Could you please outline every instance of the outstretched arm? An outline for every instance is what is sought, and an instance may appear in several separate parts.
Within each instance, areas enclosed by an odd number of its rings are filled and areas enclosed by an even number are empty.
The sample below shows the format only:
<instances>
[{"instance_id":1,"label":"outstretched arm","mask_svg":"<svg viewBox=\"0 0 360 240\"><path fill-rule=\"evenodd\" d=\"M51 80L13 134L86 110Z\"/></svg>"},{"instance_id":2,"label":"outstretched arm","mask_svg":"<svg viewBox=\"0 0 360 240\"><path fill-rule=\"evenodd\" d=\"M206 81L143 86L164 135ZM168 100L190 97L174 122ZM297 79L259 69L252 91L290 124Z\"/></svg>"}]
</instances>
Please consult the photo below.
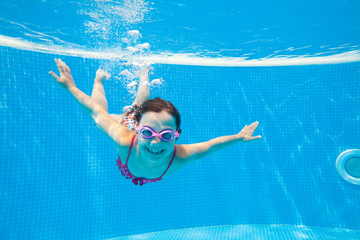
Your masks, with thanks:
<instances>
[{"instance_id":1,"label":"outstretched arm","mask_svg":"<svg viewBox=\"0 0 360 240\"><path fill-rule=\"evenodd\" d=\"M97 125L101 127L109 137L113 139L118 145L128 145L128 142L130 142L131 132L125 127L115 121L103 108L87 95L77 88L73 79L69 68L63 61L59 59L54 59L57 65L60 72L60 78L53 72L48 72L60 85L62 87L69 91L72 95L86 111L93 118Z\"/></svg>"},{"instance_id":2,"label":"outstretched arm","mask_svg":"<svg viewBox=\"0 0 360 240\"><path fill-rule=\"evenodd\" d=\"M182 159L184 164L194 161L221 150L233 144L240 142L248 142L262 138L260 135L256 136L252 136L257 127L259 123L257 121L248 126L246 125L238 134L226 136L215 138L209 141L200 143L185 145L178 145L179 153L179 158Z\"/></svg>"}]
</instances>

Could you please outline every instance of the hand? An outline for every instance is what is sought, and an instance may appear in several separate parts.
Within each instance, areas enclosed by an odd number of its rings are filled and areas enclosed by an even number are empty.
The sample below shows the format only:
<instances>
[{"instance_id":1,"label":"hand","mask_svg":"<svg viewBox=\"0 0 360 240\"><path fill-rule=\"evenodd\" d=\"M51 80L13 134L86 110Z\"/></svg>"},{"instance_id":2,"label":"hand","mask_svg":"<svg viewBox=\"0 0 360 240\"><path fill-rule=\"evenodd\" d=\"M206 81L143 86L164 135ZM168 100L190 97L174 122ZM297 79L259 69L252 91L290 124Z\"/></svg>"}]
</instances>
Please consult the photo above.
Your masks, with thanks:
<instances>
[{"instance_id":1,"label":"hand","mask_svg":"<svg viewBox=\"0 0 360 240\"><path fill-rule=\"evenodd\" d=\"M95 78L96 80L100 80L101 81L105 79L105 80L109 80L111 76L109 73L101 69L98 69L96 73L96 77Z\"/></svg>"},{"instance_id":2,"label":"hand","mask_svg":"<svg viewBox=\"0 0 360 240\"><path fill-rule=\"evenodd\" d=\"M60 59L55 59L55 61L60 72L60 79L54 72L50 71L49 73L63 88L68 89L72 87L75 87L75 83L72 77L71 72L68 66Z\"/></svg>"},{"instance_id":3,"label":"hand","mask_svg":"<svg viewBox=\"0 0 360 240\"><path fill-rule=\"evenodd\" d=\"M256 140L261 138L261 136L260 135L256 136L252 136L257 127L259 123L257 121L248 126L247 125L237 134L239 137L239 138L243 139L244 143L246 141L251 141Z\"/></svg>"}]
</instances>

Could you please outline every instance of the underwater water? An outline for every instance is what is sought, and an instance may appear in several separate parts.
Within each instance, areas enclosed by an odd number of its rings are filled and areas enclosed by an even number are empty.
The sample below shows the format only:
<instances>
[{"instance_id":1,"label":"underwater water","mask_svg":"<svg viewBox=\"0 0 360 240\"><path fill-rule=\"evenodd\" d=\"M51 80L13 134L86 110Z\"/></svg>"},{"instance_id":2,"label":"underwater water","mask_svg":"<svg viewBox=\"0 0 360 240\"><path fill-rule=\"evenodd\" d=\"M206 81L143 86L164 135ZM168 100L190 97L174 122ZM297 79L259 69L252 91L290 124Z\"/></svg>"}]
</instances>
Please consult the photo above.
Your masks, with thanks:
<instances>
[{"instance_id":1,"label":"underwater water","mask_svg":"<svg viewBox=\"0 0 360 240\"><path fill-rule=\"evenodd\" d=\"M321 1L298 3L291 6L283 1L273 8L263 1L220 3L213 1L208 3L184 1L179 2L109 1L62 2L34 1L31 6L19 1L1 3L0 20L0 121L1 125L0 180L0 239L360 239L360 187L342 180L335 167L337 155L348 149L360 149L360 93L359 18L355 13L360 7L355 1L335 1L323 9ZM179 144L202 142L220 136L238 133L245 124L260 121L256 134L262 135L262 139L251 143L237 144L191 164L158 182L139 187L124 179L116 166L117 152L113 142L99 131L85 111L48 75L49 71L57 71L53 58L60 58L68 64L78 88L90 95L96 70L101 67L113 75L105 84L110 113L121 113L124 106L131 104L138 79L138 70L151 64L151 97L158 96L171 101L180 110L182 121ZM304 13L311 14L312 20L301 18ZM28 21L30 15L37 17Z\"/></svg>"}]
</instances>

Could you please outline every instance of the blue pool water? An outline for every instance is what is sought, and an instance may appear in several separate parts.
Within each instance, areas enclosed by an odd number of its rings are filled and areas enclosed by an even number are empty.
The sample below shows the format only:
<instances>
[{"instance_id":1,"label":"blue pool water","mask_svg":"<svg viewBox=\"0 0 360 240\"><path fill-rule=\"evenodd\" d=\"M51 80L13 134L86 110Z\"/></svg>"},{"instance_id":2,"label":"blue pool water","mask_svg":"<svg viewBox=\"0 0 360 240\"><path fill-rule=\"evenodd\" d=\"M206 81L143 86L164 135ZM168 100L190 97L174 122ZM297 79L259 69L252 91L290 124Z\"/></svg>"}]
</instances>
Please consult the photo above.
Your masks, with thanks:
<instances>
[{"instance_id":1,"label":"blue pool water","mask_svg":"<svg viewBox=\"0 0 360 240\"><path fill-rule=\"evenodd\" d=\"M110 11L106 1L74 2L70 5L37 0L30 6L16 1L1 4L0 51L0 121L1 125L0 178L0 239L360 239L360 186L348 183L337 173L335 162L338 155L347 149L360 149L360 69L358 23L359 19L355 13L360 7L353 1L336 1L320 13L314 10L321 1L302 6L279 5L266 13L267 4L260 2L223 5L215 2L206 5L190 1L172 2L157 1L141 5L142 1L124 2L122 10ZM164 79L164 84L153 87L151 96L170 100L179 109L182 119L182 133L178 144L201 142L218 136L236 134L245 125L257 120L260 124L256 133L263 135L261 140L245 144L238 144L189 165L159 182L139 187L122 177L116 165L117 153L114 144L98 130L90 118L68 93L61 89L47 73L56 70L54 59L59 57L69 65L78 88L90 95L96 70L100 67L110 72L112 77L105 85L110 113L121 113L123 107L131 103L132 94L125 88L132 80L124 76L123 71L134 69L122 63L129 62L153 61L150 79ZM114 40L90 23L102 20L99 9L107 13L105 20L125 15L127 19L106 26L120 37L126 37L130 29L139 29L142 39L114 48ZM307 27L315 34L319 25L322 30L316 39L306 35L296 35L294 30L303 31L299 26ZM136 53L126 47L149 42L152 48ZM275 21L275 14L288 9L289 21ZM303 14L298 8L312 14L314 21L297 19ZM222 26L235 29L228 40ZM25 18L31 14L29 7L34 7L32 15L40 17L30 22ZM127 15L125 8L136 9L138 15ZM267 35L258 36L260 28L268 28ZM73 23L63 18L68 14L77 28L69 28ZM105 42L102 50L96 42ZM37 11L44 12L44 16L36 15ZM334 26L332 34L327 28ZM97 36L86 40L89 35ZM294 31L285 33L287 28Z\"/></svg>"}]
</instances>

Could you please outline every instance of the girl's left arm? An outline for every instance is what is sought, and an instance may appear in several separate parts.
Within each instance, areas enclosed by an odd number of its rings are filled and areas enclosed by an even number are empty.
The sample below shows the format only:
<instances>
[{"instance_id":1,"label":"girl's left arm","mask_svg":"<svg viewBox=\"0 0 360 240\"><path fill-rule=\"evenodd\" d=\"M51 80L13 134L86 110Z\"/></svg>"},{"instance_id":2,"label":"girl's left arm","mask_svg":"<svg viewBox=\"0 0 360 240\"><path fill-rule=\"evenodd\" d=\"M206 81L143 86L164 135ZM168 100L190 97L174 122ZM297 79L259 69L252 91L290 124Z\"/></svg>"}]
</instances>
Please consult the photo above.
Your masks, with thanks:
<instances>
[{"instance_id":1,"label":"girl's left arm","mask_svg":"<svg viewBox=\"0 0 360 240\"><path fill-rule=\"evenodd\" d=\"M178 145L177 147L179 151L178 156L182 161L184 165L188 163L202 158L206 156L221 150L233 144L240 142L248 142L256 140L261 138L261 135L256 136L252 136L257 127L259 123L257 121L248 126L246 125L238 134L226 136L218 137L210 140L206 142L199 143L186 145Z\"/></svg>"}]
</instances>

